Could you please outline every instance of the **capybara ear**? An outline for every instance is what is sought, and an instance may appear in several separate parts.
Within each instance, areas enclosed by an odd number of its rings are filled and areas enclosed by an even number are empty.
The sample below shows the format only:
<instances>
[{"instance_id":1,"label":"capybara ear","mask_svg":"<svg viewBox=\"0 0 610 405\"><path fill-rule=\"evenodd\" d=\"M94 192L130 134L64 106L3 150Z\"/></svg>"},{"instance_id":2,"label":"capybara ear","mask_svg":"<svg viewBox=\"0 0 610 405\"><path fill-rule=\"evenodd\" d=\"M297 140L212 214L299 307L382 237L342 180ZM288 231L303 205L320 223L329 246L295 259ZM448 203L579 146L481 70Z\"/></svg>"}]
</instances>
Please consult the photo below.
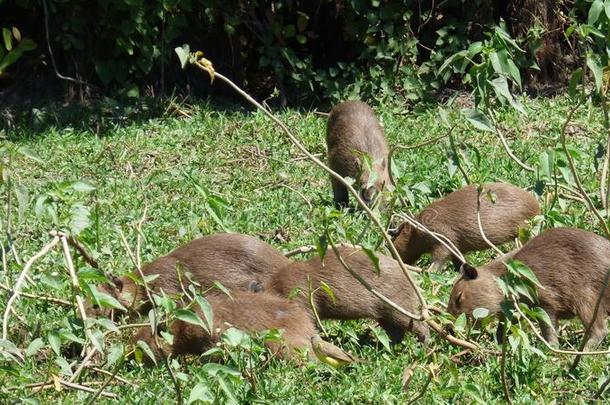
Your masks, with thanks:
<instances>
[{"instance_id":1,"label":"capybara ear","mask_svg":"<svg viewBox=\"0 0 610 405\"><path fill-rule=\"evenodd\" d=\"M463 275L463 277L467 280L473 280L477 278L478 276L478 272L476 268L472 266L465 262L464 262L461 267L461 271Z\"/></svg>"}]
</instances>

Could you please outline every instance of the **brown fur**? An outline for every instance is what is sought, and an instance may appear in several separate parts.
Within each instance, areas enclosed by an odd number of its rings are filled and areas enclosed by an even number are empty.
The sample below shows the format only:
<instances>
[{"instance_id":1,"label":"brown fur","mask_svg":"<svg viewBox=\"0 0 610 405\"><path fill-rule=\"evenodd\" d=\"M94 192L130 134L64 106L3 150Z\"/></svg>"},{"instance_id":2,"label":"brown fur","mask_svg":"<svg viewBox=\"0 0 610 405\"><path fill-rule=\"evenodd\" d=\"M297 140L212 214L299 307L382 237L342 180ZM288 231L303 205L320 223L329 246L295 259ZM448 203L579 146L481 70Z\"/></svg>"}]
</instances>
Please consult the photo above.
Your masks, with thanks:
<instances>
[{"instance_id":1,"label":"brown fur","mask_svg":"<svg viewBox=\"0 0 610 405\"><path fill-rule=\"evenodd\" d=\"M233 327L248 332L260 332L264 330L275 329L283 330L283 343L272 342L266 343L271 351L281 357L290 358L298 358L295 349L307 349L310 356L314 356L311 347L310 338L317 333L316 329L308 311L299 305L284 298L265 293L237 292L232 293L232 298L226 295L218 293L206 296L213 310L214 328L212 336L202 327L179 320L173 322L169 328L174 338L173 345L170 346L159 336L160 348L156 345L150 327L141 328L132 341L144 340L153 350L156 357L169 355L200 354L212 348L219 342L222 335L228 328ZM200 318L206 323L204 316L199 313Z\"/></svg>"},{"instance_id":2,"label":"brown fur","mask_svg":"<svg viewBox=\"0 0 610 405\"><path fill-rule=\"evenodd\" d=\"M602 287L606 272L610 269L610 241L593 233L574 228L556 228L547 231L531 240L518 251L513 252L512 256L530 267L544 288L538 290L539 304L548 314L555 328L541 324L544 337L551 344L557 344L556 328L558 320L579 317L585 326L591 322L597 298ZM480 307L486 308L492 313L499 313L503 296L495 279L506 273L506 267L501 260L496 260L478 270L467 265L460 279L454 284L447 309L454 314L464 313L471 314L474 309ZM610 288L606 288L597 316L593 323L588 347L598 345L607 334L606 317L610 310Z\"/></svg>"},{"instance_id":3,"label":"brown fur","mask_svg":"<svg viewBox=\"0 0 610 405\"><path fill-rule=\"evenodd\" d=\"M265 286L265 290L274 292L287 297L296 287L301 290L297 298L304 306L309 308L308 275L311 279L312 290L318 289L313 298L316 310L321 319L339 319L348 320L364 318L371 318L378 321L395 343L401 342L406 330L414 332L421 341L426 341L430 335L426 323L414 321L395 310L368 291L344 268L333 252L329 250L322 265L320 258L316 257L304 262L293 263L275 274L269 285ZM381 271L379 275L375 274L375 270L370 258L361 250L356 248L340 247L337 249L348 265L375 289L403 308L412 312L418 313L418 303L415 293L410 286L395 261L387 256L379 255ZM329 285L335 297L335 301L319 287L322 281Z\"/></svg>"},{"instance_id":4,"label":"brown fur","mask_svg":"<svg viewBox=\"0 0 610 405\"><path fill-rule=\"evenodd\" d=\"M430 230L446 237L463 253L487 249L489 245L484 240L479 230L477 215L477 186L471 185L453 192L445 197L432 203L417 216L418 221ZM498 245L514 239L518 233L518 228L524 226L527 219L539 214L539 204L531 194L513 185L502 183L485 183L481 192L481 201L480 212L482 226L486 236L492 243ZM435 267L441 268L452 255L446 247L428 234L404 223L393 242L404 262L412 265L425 253L431 252ZM486 195L489 191L495 199L495 203Z\"/></svg>"},{"instance_id":5,"label":"brown fur","mask_svg":"<svg viewBox=\"0 0 610 405\"><path fill-rule=\"evenodd\" d=\"M331 110L327 127L327 135L328 163L331 169L344 177L348 176L356 180L356 188L365 202L369 205L374 201L376 193L380 192L390 184L388 156L388 147L383 131L373 111L366 103L359 101L346 101L337 105ZM348 191L342 184L333 178L331 180L335 203L346 206L348 202ZM373 186L367 186L371 175L363 164L359 154L365 154L371 157L372 167L377 176Z\"/></svg>"},{"instance_id":6,"label":"brown fur","mask_svg":"<svg viewBox=\"0 0 610 405\"><path fill-rule=\"evenodd\" d=\"M207 288L217 281L230 290L248 290L252 281L263 283L269 279L274 272L290 263L281 253L268 244L254 237L236 233L222 233L207 236L194 240L151 262L143 267L142 271L145 276L159 274L156 279L148 282L149 289L158 294L161 290L170 295L178 295L188 288L189 281L185 273L190 272L192 280ZM113 280L116 287L102 285L101 289L117 298L124 306L140 313L146 313L150 308L143 285L136 284L130 277L124 276ZM177 274L180 269L180 278Z\"/></svg>"}]
</instances>

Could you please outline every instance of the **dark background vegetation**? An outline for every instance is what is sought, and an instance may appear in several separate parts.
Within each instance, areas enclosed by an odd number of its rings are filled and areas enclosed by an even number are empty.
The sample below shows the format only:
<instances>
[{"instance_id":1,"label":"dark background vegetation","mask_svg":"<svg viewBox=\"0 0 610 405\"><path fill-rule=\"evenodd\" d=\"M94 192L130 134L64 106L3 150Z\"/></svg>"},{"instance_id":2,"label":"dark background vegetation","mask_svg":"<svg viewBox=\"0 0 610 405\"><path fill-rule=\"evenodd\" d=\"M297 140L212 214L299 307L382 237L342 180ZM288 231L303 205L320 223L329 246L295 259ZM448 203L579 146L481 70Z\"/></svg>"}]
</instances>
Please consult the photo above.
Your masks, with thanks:
<instances>
[{"instance_id":1,"label":"dark background vegetation","mask_svg":"<svg viewBox=\"0 0 610 405\"><path fill-rule=\"evenodd\" d=\"M447 81L454 88L460 84L458 75L438 74L438 69L451 55L467 47L469 43L483 39L491 27L502 23L527 52L518 62L524 73L526 89L552 88L565 82L570 68L578 60L578 51L564 34L573 20L585 16L589 5L587 1L519 0L372 0L308 1L130 0L18 0L0 3L0 28L17 27L22 37L33 40L38 48L26 52L0 76L0 102L13 104L34 103L47 98L86 101L104 96L129 97L167 95L178 89L179 93L206 96L212 89L197 71L182 72L173 49L187 42L193 50L202 50L215 66L257 97L267 98L277 89L275 102L308 107L350 96L381 100L400 100L410 104L437 96ZM222 87L216 85L213 90L224 95ZM58 74L74 79L63 81Z\"/></svg>"}]
</instances>

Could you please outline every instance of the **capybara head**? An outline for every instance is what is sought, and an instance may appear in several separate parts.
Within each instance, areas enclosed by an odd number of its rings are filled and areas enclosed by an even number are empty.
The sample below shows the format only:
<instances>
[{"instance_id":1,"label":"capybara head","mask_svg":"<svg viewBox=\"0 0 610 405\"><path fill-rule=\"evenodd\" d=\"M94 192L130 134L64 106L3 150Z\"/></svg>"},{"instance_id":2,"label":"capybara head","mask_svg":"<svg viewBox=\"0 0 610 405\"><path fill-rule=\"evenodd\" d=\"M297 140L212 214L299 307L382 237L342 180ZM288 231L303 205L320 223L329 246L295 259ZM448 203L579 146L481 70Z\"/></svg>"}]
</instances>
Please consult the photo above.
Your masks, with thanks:
<instances>
[{"instance_id":1,"label":"capybara head","mask_svg":"<svg viewBox=\"0 0 610 405\"><path fill-rule=\"evenodd\" d=\"M386 170L388 170L386 160L384 157L381 161L372 162L372 170L367 169L367 164L362 165L361 172L358 183L359 185L359 194L363 201L370 207L376 200L379 193L380 193L390 184L390 180Z\"/></svg>"},{"instance_id":2,"label":"capybara head","mask_svg":"<svg viewBox=\"0 0 610 405\"><path fill-rule=\"evenodd\" d=\"M501 312L501 304L503 300L503 295L497 283L496 276L490 272L477 270L476 268L466 263L462 264L462 273L460 278L455 282L450 297L448 305L448 311L452 314L457 316L462 313L469 315L477 308L485 308L492 314Z\"/></svg>"},{"instance_id":3,"label":"capybara head","mask_svg":"<svg viewBox=\"0 0 610 405\"><path fill-rule=\"evenodd\" d=\"M122 278L112 275L106 274L106 278L110 281L107 283L103 283L96 286L97 291L105 294L115 299L120 303L127 308L129 304L123 295L124 284ZM86 314L90 317L106 317L111 318L116 309L104 307L100 305L91 298L86 303L85 308Z\"/></svg>"}]
</instances>

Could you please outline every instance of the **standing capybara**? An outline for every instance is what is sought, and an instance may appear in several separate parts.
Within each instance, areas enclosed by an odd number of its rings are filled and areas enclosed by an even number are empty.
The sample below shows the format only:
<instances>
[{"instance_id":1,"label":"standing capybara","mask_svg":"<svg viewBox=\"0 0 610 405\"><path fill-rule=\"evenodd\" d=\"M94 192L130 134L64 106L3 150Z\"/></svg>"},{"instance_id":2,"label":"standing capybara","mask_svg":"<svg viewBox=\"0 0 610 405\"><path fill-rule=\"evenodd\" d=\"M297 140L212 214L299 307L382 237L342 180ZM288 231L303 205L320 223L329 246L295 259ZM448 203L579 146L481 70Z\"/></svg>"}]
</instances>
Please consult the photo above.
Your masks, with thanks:
<instances>
[{"instance_id":1,"label":"standing capybara","mask_svg":"<svg viewBox=\"0 0 610 405\"><path fill-rule=\"evenodd\" d=\"M546 231L531 240L510 256L516 260L523 262L533 271L543 288L538 289L539 304L548 314L554 326L541 322L541 327L544 338L551 344L557 344L557 325L559 319L568 319L578 316L585 326L592 322L591 333L586 347L592 347L600 343L607 334L606 318L610 312L610 288L605 289L596 318L592 321L597 299L604 285L605 274L610 270L610 241L593 233L573 228L554 228ZM449 312L455 315L462 313L471 314L475 308L486 308L492 313L500 313L504 296L496 280L508 271L500 258L479 269L464 263L462 275L453 286L448 307Z\"/></svg>"},{"instance_id":2,"label":"standing capybara","mask_svg":"<svg viewBox=\"0 0 610 405\"><path fill-rule=\"evenodd\" d=\"M363 318L376 319L396 344L402 341L406 330L412 331L423 343L429 339L428 326L423 322L415 321L399 312L375 296L356 280L343 266L333 251L329 250L322 261L319 256L303 262L294 262L285 268L277 272L264 288L266 292L274 292L284 297L290 296L293 291L299 291L297 298L303 306L310 308L308 287L310 278L315 308L320 319L334 319L351 320ZM415 293L400 269L396 261L384 255L378 255L380 271L378 275L371 260L360 248L338 247L338 251L348 266L361 276L370 286L404 309L413 313L419 313L419 304ZM332 289L333 298L320 287L323 281Z\"/></svg>"},{"instance_id":3,"label":"standing capybara","mask_svg":"<svg viewBox=\"0 0 610 405\"><path fill-rule=\"evenodd\" d=\"M432 203L415 217L429 230L451 241L461 253L471 252L491 248L485 241L479 229L477 215L477 202L478 194L476 185L470 185L453 192L443 198ZM480 197L480 210L481 224L486 237L494 244L498 245L514 239L518 234L519 228L525 226L528 219L538 214L540 210L538 202L531 194L520 188L506 183L487 183L482 185ZM444 245L427 233L414 227L407 223L403 223L394 240L394 244L403 261L408 264L413 264L425 253L431 252L434 267L439 270L452 255ZM454 263L458 270L461 262L454 257Z\"/></svg>"},{"instance_id":4,"label":"standing capybara","mask_svg":"<svg viewBox=\"0 0 610 405\"><path fill-rule=\"evenodd\" d=\"M332 109L328 120L326 137L328 154L328 164L331 169L344 177L350 177L357 181L355 187L359 192L361 197L367 205L371 205L377 194L390 184L388 153L388 147L383 131L373 111L366 103L359 101L346 101L337 105ZM332 177L331 180L335 203L345 207L348 203L348 191L342 184ZM372 173L364 164L363 155L369 155L372 165Z\"/></svg>"},{"instance_id":5,"label":"standing capybara","mask_svg":"<svg viewBox=\"0 0 610 405\"><path fill-rule=\"evenodd\" d=\"M169 295L179 295L183 293L183 289L188 291L189 278L207 288L218 282L228 289L247 291L252 280L263 283L269 279L273 273L291 262L284 255L268 244L255 237L236 233L220 233L196 239L149 263L141 269L145 277L159 275L146 283L152 293L158 293L162 290ZM104 285L101 290L117 298L123 306L140 313L146 313L151 309L143 285L136 284L129 276L113 278L114 286ZM137 271L134 276L139 279ZM91 306L96 311L96 306Z\"/></svg>"},{"instance_id":6,"label":"standing capybara","mask_svg":"<svg viewBox=\"0 0 610 405\"><path fill-rule=\"evenodd\" d=\"M272 352L280 357L289 358L299 358L295 350L307 349L310 360L315 358L311 346L311 337L317 333L315 326L309 312L301 306L284 298L270 294L235 291L229 296L219 293L210 294L206 297L213 311L213 327L212 334L200 326L178 320L174 320L169 327L169 331L173 336L173 344L169 345L159 335L158 340L161 347L157 346L150 327L142 327L135 336L133 341L142 340L150 346L157 358L161 356L191 354L200 354L214 347L220 340L221 336L228 328L233 327L248 332L260 332L265 330L274 329L282 330L283 342L268 342L267 345ZM196 311L205 324L206 320L201 312Z\"/></svg>"}]
</instances>

